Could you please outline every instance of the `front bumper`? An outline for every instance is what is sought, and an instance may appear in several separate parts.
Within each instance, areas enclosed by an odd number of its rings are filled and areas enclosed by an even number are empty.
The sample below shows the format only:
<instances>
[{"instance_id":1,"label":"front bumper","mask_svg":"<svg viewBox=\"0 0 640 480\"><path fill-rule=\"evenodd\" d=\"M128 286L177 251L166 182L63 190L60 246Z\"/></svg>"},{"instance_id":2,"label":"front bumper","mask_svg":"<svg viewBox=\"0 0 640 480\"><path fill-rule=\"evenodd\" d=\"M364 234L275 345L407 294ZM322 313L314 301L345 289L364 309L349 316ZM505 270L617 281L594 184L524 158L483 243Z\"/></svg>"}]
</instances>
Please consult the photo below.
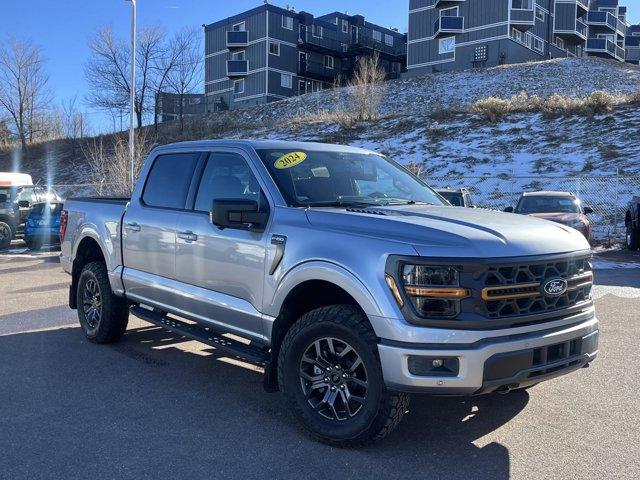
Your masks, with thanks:
<instances>
[{"instance_id":1,"label":"front bumper","mask_svg":"<svg viewBox=\"0 0 640 480\"><path fill-rule=\"evenodd\" d=\"M472 343L451 345L445 344L413 345L409 343L382 340L378 347L385 383L389 389L411 392L460 395L468 395L524 387L571 372L586 365L596 357L598 350L598 320L594 315L590 318L569 325L524 333L509 334L503 330L494 336L495 331L487 331L485 338ZM451 375L416 375L410 372L409 359L417 357L442 358L458 358L458 371Z\"/></svg>"}]
</instances>

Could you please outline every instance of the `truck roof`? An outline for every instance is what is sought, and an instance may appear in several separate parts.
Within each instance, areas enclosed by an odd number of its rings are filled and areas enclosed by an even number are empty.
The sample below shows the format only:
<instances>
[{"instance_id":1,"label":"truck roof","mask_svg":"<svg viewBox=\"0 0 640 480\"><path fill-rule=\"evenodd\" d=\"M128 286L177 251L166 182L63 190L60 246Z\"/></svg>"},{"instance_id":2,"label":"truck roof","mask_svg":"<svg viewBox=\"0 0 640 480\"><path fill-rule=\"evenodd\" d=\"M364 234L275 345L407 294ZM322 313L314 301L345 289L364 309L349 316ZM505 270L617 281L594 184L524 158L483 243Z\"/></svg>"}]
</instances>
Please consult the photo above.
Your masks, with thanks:
<instances>
[{"instance_id":1,"label":"truck roof","mask_svg":"<svg viewBox=\"0 0 640 480\"><path fill-rule=\"evenodd\" d=\"M194 149L209 149L217 146L238 147L250 147L254 149L279 149L290 150L294 149L313 150L335 151L357 153L373 153L369 150L355 147L315 142L302 142L279 140L234 139L222 139L220 140L206 140L179 142L158 146L157 149L191 148Z\"/></svg>"},{"instance_id":2,"label":"truck roof","mask_svg":"<svg viewBox=\"0 0 640 480\"><path fill-rule=\"evenodd\" d=\"M535 192L524 192L523 191L522 196L563 196L572 197L576 196L573 193L564 191L537 191Z\"/></svg>"}]
</instances>

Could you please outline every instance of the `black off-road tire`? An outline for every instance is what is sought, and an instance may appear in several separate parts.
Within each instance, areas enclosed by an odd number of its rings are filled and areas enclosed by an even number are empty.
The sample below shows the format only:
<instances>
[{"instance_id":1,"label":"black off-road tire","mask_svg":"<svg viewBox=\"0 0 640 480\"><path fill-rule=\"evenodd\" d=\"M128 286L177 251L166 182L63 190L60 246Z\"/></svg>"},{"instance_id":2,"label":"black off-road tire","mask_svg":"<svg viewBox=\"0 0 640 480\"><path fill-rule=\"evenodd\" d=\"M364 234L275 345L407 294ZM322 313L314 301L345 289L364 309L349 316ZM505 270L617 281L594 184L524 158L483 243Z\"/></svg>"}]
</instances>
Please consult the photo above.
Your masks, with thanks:
<instances>
[{"instance_id":1,"label":"black off-road tire","mask_svg":"<svg viewBox=\"0 0 640 480\"><path fill-rule=\"evenodd\" d=\"M77 307L80 324L87 339L95 343L112 343L118 341L123 335L128 325L129 310L126 302L112 293L105 265L101 262L92 262L84 266L80 274L77 284ZM88 314L85 310L86 302L85 292L88 288L92 291L96 291L100 298L100 306L98 314L92 311Z\"/></svg>"},{"instance_id":2,"label":"black off-road tire","mask_svg":"<svg viewBox=\"0 0 640 480\"><path fill-rule=\"evenodd\" d=\"M12 238L15 234L8 223L0 221L0 250L8 249L11 244Z\"/></svg>"},{"instance_id":3,"label":"black off-road tire","mask_svg":"<svg viewBox=\"0 0 640 480\"><path fill-rule=\"evenodd\" d=\"M405 393L393 392L386 389L383 379L377 345L377 338L366 318L356 307L349 305L332 305L314 310L302 316L288 331L281 346L278 359L278 381L281 393L285 401L309 434L318 441L338 447L353 447L362 446L381 439L387 435L399 424L409 406L409 395ZM326 337L331 337L352 347L360 358L366 370L368 384L364 401L353 417L340 420L325 418L308 403L301 381L300 372L302 357L315 342Z\"/></svg>"},{"instance_id":4,"label":"black off-road tire","mask_svg":"<svg viewBox=\"0 0 640 480\"><path fill-rule=\"evenodd\" d=\"M38 251L42 249L43 243L39 240L37 240L33 239L35 240L25 241L26 245L27 243L27 248L32 251Z\"/></svg>"},{"instance_id":5,"label":"black off-road tire","mask_svg":"<svg viewBox=\"0 0 640 480\"><path fill-rule=\"evenodd\" d=\"M634 229L632 224L633 223L629 222L626 227L626 245L628 250L633 251L637 251L640 247L640 228Z\"/></svg>"}]
</instances>

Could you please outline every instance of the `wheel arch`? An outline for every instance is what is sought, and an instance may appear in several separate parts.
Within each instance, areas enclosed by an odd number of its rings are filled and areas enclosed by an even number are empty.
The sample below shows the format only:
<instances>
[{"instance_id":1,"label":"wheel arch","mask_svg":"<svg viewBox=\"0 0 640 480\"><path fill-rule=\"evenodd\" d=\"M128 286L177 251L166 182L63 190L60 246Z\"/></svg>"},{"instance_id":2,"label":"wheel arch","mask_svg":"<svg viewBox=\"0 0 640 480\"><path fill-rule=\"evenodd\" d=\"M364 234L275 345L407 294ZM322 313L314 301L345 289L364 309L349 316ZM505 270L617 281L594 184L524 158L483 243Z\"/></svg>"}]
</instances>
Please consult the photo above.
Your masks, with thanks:
<instances>
[{"instance_id":1,"label":"wheel arch","mask_svg":"<svg viewBox=\"0 0 640 480\"><path fill-rule=\"evenodd\" d=\"M77 308L77 302L76 297L74 294L77 288L77 283L83 268L89 263L97 261L106 264L106 257L100 244L94 237L89 235L82 238L76 248L72 268L72 281L69 299L69 304L71 308Z\"/></svg>"}]
</instances>

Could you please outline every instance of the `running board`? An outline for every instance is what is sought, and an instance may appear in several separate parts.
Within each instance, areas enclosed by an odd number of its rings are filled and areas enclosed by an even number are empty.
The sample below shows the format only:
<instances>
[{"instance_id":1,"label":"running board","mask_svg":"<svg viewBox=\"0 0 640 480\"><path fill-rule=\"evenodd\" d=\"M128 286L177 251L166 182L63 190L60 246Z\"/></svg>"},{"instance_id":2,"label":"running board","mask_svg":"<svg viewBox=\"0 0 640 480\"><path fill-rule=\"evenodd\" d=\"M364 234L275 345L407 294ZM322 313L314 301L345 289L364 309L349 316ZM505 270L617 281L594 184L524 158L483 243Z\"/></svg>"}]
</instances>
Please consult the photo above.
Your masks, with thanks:
<instances>
[{"instance_id":1,"label":"running board","mask_svg":"<svg viewBox=\"0 0 640 480\"><path fill-rule=\"evenodd\" d=\"M135 306L130 309L131 313L143 320L164 328L175 333L214 347L218 350L222 351L231 356L238 359L264 365L270 358L268 349L265 347L248 344L226 337L210 328L197 324L190 324L173 318L160 312L154 311L139 306Z\"/></svg>"}]
</instances>

